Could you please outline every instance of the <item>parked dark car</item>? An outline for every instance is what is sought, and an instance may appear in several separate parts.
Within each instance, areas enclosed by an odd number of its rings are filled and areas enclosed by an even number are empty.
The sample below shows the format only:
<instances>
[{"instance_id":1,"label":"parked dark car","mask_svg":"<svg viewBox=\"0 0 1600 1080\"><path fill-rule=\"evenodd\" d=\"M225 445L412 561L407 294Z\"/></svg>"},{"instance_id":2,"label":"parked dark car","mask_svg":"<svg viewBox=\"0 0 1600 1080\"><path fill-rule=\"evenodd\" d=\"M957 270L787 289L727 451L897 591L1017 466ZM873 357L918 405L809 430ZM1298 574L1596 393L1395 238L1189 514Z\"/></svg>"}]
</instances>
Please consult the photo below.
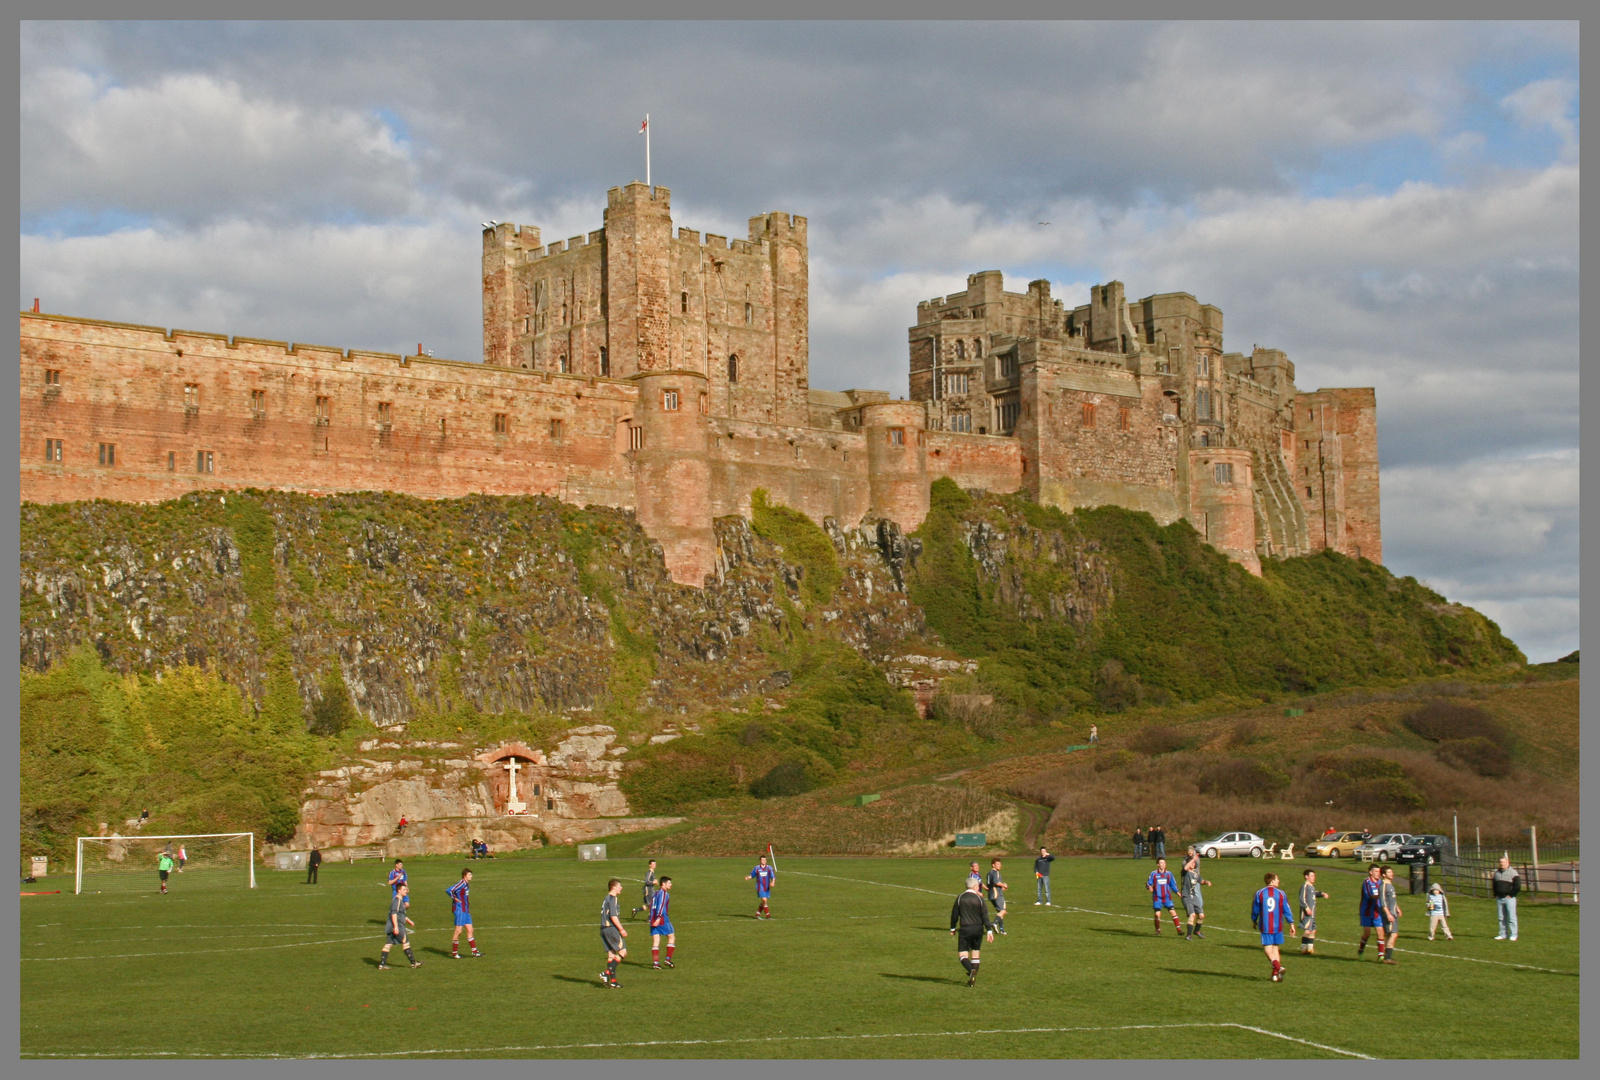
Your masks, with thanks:
<instances>
[{"instance_id":1,"label":"parked dark car","mask_svg":"<svg viewBox=\"0 0 1600 1080\"><path fill-rule=\"evenodd\" d=\"M1443 835L1414 835L1398 849L1396 860L1403 863L1422 862L1429 865L1437 863L1450 848L1450 839Z\"/></svg>"}]
</instances>

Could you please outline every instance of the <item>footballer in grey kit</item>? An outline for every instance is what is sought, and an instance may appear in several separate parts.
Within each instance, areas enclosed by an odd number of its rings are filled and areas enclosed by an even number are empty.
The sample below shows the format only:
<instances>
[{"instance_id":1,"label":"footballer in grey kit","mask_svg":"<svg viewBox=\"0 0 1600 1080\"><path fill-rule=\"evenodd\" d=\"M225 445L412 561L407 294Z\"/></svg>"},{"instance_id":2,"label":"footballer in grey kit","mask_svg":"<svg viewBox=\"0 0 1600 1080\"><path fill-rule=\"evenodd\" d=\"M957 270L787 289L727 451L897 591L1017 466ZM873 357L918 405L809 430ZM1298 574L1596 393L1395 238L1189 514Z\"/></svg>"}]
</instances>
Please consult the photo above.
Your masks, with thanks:
<instances>
[{"instance_id":1,"label":"footballer in grey kit","mask_svg":"<svg viewBox=\"0 0 1600 1080\"><path fill-rule=\"evenodd\" d=\"M601 914L601 937L607 956L607 967L600 975L602 983L611 988L619 988L620 984L616 979L617 966L626 955L626 949L623 943L628 933L621 923L619 897L623 886L619 879L613 878L608 883L607 893L602 903Z\"/></svg>"},{"instance_id":2,"label":"footballer in grey kit","mask_svg":"<svg viewBox=\"0 0 1600 1080\"><path fill-rule=\"evenodd\" d=\"M1002 874L1002 861L997 858L991 860L991 869L984 880L988 898L995 910L995 928L998 933L1005 935L1004 923L1006 904L1006 892L1008 885L1004 882Z\"/></svg>"},{"instance_id":3,"label":"footballer in grey kit","mask_svg":"<svg viewBox=\"0 0 1600 1080\"><path fill-rule=\"evenodd\" d=\"M1299 904L1301 919L1301 953L1306 954L1314 954L1316 926L1316 900L1324 898L1329 898L1329 894L1316 888L1316 871L1308 869L1303 872L1303 882L1299 896Z\"/></svg>"},{"instance_id":4,"label":"footballer in grey kit","mask_svg":"<svg viewBox=\"0 0 1600 1080\"><path fill-rule=\"evenodd\" d=\"M1182 900L1187 913L1185 939L1203 939L1204 904L1201 886L1211 886L1211 881L1202 878L1199 869L1199 855L1191 846L1187 851L1182 870Z\"/></svg>"}]
</instances>

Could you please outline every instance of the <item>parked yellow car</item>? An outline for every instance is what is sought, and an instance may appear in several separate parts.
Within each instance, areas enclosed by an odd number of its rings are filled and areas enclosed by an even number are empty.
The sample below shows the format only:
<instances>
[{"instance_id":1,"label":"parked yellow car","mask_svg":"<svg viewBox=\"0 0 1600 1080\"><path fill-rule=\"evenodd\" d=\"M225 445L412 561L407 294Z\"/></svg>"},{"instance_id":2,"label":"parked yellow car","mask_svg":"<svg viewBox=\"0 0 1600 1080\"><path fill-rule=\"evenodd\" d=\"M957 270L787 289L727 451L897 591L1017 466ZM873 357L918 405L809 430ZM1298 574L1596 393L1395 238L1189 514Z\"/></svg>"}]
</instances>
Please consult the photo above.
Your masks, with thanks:
<instances>
[{"instance_id":1,"label":"parked yellow car","mask_svg":"<svg viewBox=\"0 0 1600 1080\"><path fill-rule=\"evenodd\" d=\"M1305 849L1305 854L1309 857L1325 857L1329 858L1344 857L1349 858L1354 856L1356 850L1364 842L1360 831L1345 831L1308 844Z\"/></svg>"}]
</instances>

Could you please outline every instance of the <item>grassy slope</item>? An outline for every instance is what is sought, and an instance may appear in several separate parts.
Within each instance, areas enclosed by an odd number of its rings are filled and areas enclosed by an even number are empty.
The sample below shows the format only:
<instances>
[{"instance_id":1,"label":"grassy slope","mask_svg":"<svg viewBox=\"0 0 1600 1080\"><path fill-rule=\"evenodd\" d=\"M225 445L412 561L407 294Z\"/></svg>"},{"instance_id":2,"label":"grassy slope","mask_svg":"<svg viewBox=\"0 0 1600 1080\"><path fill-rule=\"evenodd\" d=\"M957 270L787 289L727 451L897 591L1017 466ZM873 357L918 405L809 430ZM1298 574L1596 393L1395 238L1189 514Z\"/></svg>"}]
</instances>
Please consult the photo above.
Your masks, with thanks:
<instances>
[{"instance_id":1,"label":"grassy slope","mask_svg":"<svg viewBox=\"0 0 1600 1080\"><path fill-rule=\"evenodd\" d=\"M1273 985L1248 926L1246 910L1262 864L1236 859L1208 865L1210 930L1204 943L1151 935L1143 883L1148 864L1106 858L1057 861L1055 900L1087 911L1032 907L1027 865L1010 861L1013 901L1008 936L985 948L979 987L967 990L946 927L965 859L781 860L774 921L755 923L746 860L664 859L674 882L679 967L659 973L633 965L648 944L634 921L621 992L600 990L596 910L609 874L638 875L643 863L579 864L565 851L558 856L478 865L473 905L484 959L450 962L444 887L458 873L458 861L426 859L411 862L422 969L374 972L386 895L379 862L325 867L315 889L294 874L263 873L259 890L189 891L180 877L167 898L150 891L38 897L23 900L20 1035L23 1056L390 1055L544 1057L1324 1057L1328 1051L1239 1029L1177 1025L1240 1023L1374 1056L1571 1057L1578 1055L1577 909L1524 909L1519 943L1494 943L1488 902L1453 901L1456 942L1425 942L1421 910L1405 898L1399 967L1353 959L1354 879L1325 867L1322 958L1288 958L1289 980ZM1548 971L1466 962L1448 956L1515 961Z\"/></svg>"}]
</instances>

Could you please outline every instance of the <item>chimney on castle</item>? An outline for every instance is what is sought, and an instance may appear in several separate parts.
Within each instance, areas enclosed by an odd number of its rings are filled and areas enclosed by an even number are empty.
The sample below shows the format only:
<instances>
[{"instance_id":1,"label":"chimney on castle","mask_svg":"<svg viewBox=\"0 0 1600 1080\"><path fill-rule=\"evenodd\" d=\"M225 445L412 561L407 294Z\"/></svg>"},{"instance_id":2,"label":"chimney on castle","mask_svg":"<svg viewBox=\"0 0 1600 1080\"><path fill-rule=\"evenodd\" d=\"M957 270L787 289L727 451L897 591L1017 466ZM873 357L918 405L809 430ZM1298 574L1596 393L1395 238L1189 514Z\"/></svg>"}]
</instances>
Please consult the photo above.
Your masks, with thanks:
<instances>
[{"instance_id":1,"label":"chimney on castle","mask_svg":"<svg viewBox=\"0 0 1600 1080\"><path fill-rule=\"evenodd\" d=\"M32 309L33 313L40 313L40 298L33 298L33 305Z\"/></svg>"},{"instance_id":2,"label":"chimney on castle","mask_svg":"<svg viewBox=\"0 0 1600 1080\"><path fill-rule=\"evenodd\" d=\"M417 355L422 357L423 353L423 345L419 342L417 345Z\"/></svg>"}]
</instances>

